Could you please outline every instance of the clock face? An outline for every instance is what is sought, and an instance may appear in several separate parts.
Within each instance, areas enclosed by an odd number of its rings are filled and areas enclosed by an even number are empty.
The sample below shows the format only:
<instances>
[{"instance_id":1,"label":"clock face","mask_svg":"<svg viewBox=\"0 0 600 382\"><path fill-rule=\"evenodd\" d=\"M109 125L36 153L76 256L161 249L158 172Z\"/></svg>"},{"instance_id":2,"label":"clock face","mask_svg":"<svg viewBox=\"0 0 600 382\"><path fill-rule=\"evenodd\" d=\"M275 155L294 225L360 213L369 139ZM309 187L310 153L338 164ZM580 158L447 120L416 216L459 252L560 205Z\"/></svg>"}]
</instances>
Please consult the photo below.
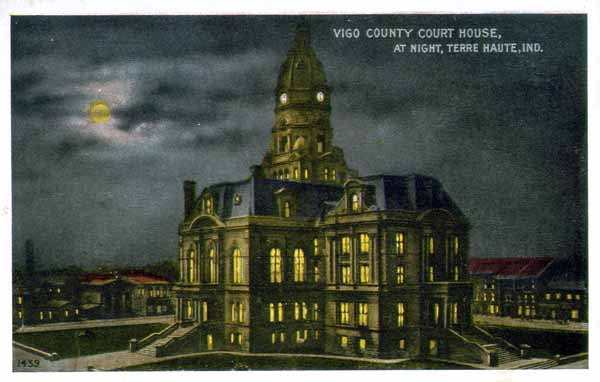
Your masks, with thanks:
<instances>
[{"instance_id":1,"label":"clock face","mask_svg":"<svg viewBox=\"0 0 600 382\"><path fill-rule=\"evenodd\" d=\"M316 95L316 97L319 102L323 102L325 97L324 93L322 92L318 92Z\"/></svg>"},{"instance_id":2,"label":"clock face","mask_svg":"<svg viewBox=\"0 0 600 382\"><path fill-rule=\"evenodd\" d=\"M288 100L288 95L286 93L282 93L280 96L280 102L283 104L287 104Z\"/></svg>"}]
</instances>

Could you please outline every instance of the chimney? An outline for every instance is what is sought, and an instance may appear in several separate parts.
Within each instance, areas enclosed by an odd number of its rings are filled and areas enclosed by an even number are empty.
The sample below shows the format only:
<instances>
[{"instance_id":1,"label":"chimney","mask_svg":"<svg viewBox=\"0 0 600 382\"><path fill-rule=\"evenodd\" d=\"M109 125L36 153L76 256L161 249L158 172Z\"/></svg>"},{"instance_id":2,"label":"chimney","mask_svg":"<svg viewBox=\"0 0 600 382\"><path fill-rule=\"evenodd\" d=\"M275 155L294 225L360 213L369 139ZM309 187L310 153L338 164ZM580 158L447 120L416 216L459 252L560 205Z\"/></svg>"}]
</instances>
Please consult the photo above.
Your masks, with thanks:
<instances>
[{"instance_id":1,"label":"chimney","mask_svg":"<svg viewBox=\"0 0 600 382\"><path fill-rule=\"evenodd\" d=\"M196 181L186 180L184 183L184 208L185 218L187 218L192 211L196 197Z\"/></svg>"}]
</instances>

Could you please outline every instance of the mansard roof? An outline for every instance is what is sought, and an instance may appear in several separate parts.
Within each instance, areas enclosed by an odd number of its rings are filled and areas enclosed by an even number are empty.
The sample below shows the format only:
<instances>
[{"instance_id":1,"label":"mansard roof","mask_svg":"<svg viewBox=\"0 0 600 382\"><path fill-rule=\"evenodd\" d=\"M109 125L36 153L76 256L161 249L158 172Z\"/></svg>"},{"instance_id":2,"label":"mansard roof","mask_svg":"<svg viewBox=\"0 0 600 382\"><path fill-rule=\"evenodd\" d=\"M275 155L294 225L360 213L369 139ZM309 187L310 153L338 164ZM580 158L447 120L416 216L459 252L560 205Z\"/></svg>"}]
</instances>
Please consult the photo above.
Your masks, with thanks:
<instances>
[{"instance_id":1,"label":"mansard roof","mask_svg":"<svg viewBox=\"0 0 600 382\"><path fill-rule=\"evenodd\" d=\"M322 216L324 212L331 210L343 200L344 194L344 186L299 182L291 180L268 179L256 173L243 181L220 183L206 187L201 194L200 199L209 192L215 200L215 213L221 219L251 215L268 216L277 215L277 205L276 198L288 192L294 195L295 211L295 216L311 218ZM434 178L415 174L403 175L405 176L377 175L351 179L346 184L355 181L367 187L373 187L375 192L375 205L369 206L369 210L403 210L419 212L434 209L446 209L458 218L465 218L462 213L444 190L440 182Z\"/></svg>"}]
</instances>

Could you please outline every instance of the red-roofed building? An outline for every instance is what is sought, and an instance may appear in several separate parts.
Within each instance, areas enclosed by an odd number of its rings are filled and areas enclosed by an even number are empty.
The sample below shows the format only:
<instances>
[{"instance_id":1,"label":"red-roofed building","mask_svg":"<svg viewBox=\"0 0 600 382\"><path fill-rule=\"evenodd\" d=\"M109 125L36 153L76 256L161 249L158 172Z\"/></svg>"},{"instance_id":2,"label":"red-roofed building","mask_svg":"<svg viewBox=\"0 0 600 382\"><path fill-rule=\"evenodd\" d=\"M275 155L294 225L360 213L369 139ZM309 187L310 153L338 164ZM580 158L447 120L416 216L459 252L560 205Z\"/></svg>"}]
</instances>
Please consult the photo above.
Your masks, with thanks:
<instances>
[{"instance_id":1,"label":"red-roofed building","mask_svg":"<svg viewBox=\"0 0 600 382\"><path fill-rule=\"evenodd\" d=\"M582 278L573 270L572 263L569 259L558 259L551 257L514 257L510 258L470 258L469 263L469 270L473 284L473 301L472 308L474 314L496 315L527 319L541 319L587 321L587 294L582 282L576 282Z\"/></svg>"}]
</instances>

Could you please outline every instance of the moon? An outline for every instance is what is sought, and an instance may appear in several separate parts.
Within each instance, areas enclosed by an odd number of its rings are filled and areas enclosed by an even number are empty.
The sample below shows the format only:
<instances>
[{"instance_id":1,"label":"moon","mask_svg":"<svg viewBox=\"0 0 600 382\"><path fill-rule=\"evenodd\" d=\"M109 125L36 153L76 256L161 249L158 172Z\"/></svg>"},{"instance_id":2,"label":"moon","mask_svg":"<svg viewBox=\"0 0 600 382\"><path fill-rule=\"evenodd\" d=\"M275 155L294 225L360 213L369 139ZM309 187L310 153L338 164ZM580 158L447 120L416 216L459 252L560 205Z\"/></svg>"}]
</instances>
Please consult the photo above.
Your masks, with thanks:
<instances>
[{"instance_id":1,"label":"moon","mask_svg":"<svg viewBox=\"0 0 600 382\"><path fill-rule=\"evenodd\" d=\"M107 122L110 118L111 114L110 107L106 101L100 100L95 100L89 104L88 109L88 115L90 119L93 123L103 124Z\"/></svg>"}]
</instances>

